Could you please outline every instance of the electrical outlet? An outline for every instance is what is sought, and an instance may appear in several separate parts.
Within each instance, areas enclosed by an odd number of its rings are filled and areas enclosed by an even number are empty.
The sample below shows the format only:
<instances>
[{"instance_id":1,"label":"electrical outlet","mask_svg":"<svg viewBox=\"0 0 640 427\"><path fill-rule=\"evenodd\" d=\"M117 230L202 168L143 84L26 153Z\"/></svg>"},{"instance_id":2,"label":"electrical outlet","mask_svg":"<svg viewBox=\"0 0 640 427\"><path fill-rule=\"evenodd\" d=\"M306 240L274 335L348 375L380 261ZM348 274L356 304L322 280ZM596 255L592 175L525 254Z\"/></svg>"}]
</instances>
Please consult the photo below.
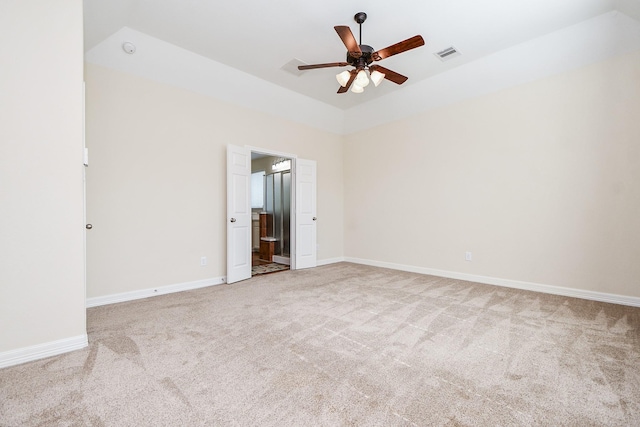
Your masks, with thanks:
<instances>
[{"instance_id":1,"label":"electrical outlet","mask_svg":"<svg viewBox=\"0 0 640 427\"><path fill-rule=\"evenodd\" d=\"M465 260L468 261L472 261L472 253L468 251L466 252L465 253Z\"/></svg>"},{"instance_id":2,"label":"electrical outlet","mask_svg":"<svg viewBox=\"0 0 640 427\"><path fill-rule=\"evenodd\" d=\"M202 257L201 257L200 261L200 265L202 266L206 266L207 264L207 258L208 257L204 256Z\"/></svg>"}]
</instances>

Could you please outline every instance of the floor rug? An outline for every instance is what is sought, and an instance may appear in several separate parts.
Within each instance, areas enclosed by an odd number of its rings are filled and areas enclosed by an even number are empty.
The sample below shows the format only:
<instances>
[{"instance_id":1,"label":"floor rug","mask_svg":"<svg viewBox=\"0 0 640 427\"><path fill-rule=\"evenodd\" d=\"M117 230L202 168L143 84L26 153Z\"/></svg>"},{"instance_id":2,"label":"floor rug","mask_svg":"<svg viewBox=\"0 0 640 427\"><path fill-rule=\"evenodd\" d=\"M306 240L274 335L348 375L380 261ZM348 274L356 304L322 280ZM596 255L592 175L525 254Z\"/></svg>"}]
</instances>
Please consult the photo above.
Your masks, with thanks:
<instances>
[{"instance_id":1,"label":"floor rug","mask_svg":"<svg viewBox=\"0 0 640 427\"><path fill-rule=\"evenodd\" d=\"M252 267L252 276L271 273L280 271L289 270L289 265L270 263L271 264L258 265Z\"/></svg>"}]
</instances>

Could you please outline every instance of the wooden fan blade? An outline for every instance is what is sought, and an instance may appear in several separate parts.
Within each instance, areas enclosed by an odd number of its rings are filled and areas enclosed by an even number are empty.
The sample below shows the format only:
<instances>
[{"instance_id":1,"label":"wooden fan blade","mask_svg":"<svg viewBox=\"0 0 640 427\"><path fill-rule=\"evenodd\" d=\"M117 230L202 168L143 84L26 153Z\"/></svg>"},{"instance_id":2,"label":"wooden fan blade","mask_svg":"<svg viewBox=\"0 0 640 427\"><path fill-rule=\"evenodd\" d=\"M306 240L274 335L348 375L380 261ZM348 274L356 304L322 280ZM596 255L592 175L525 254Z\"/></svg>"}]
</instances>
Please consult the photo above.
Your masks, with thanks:
<instances>
[{"instance_id":1,"label":"wooden fan blade","mask_svg":"<svg viewBox=\"0 0 640 427\"><path fill-rule=\"evenodd\" d=\"M350 78L347 83L345 87L341 86L340 87L337 92L339 94L347 92L355 79L359 70L355 69L350 72L351 74Z\"/></svg>"},{"instance_id":2,"label":"wooden fan blade","mask_svg":"<svg viewBox=\"0 0 640 427\"><path fill-rule=\"evenodd\" d=\"M334 28L338 34L342 41L346 47L350 55L354 58L358 58L363 54L349 26L335 26Z\"/></svg>"},{"instance_id":3,"label":"wooden fan blade","mask_svg":"<svg viewBox=\"0 0 640 427\"><path fill-rule=\"evenodd\" d=\"M300 70L306 70L322 68L338 67L342 67L347 66L350 64L346 62L335 62L333 63L316 64L308 65L302 65L298 66L299 71Z\"/></svg>"},{"instance_id":4,"label":"wooden fan blade","mask_svg":"<svg viewBox=\"0 0 640 427\"><path fill-rule=\"evenodd\" d=\"M371 54L371 56L374 61L378 61L389 57L424 45L425 44L424 40L421 35L417 35L413 37L390 46L378 51Z\"/></svg>"},{"instance_id":5,"label":"wooden fan blade","mask_svg":"<svg viewBox=\"0 0 640 427\"><path fill-rule=\"evenodd\" d=\"M402 75L384 67L377 65L373 65L369 67L371 72L376 71L384 74L385 78L399 85L403 83L408 80L408 77Z\"/></svg>"}]
</instances>

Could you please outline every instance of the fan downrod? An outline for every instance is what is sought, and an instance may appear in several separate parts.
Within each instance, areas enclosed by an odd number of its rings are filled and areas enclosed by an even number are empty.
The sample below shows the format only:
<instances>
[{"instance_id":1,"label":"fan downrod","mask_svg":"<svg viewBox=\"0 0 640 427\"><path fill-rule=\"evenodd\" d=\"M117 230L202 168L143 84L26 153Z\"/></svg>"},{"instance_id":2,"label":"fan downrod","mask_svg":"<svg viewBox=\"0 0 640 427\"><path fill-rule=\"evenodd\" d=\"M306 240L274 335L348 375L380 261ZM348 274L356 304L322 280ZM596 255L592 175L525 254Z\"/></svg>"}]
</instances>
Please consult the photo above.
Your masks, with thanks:
<instances>
[{"instance_id":1,"label":"fan downrod","mask_svg":"<svg viewBox=\"0 0 640 427\"><path fill-rule=\"evenodd\" d=\"M364 23L365 22L367 18L367 14L364 12L359 12L354 15L354 19L359 25L359 40L358 44L362 46L362 23Z\"/></svg>"}]
</instances>

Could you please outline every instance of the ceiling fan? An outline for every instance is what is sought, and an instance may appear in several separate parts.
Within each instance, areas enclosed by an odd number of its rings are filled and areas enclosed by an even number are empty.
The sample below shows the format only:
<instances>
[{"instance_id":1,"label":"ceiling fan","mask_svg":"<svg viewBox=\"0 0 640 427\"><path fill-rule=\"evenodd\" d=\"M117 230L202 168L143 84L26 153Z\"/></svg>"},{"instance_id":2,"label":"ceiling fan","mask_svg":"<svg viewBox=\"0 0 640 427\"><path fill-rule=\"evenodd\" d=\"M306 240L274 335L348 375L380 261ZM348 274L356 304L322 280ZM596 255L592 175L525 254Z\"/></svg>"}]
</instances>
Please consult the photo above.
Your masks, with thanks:
<instances>
[{"instance_id":1,"label":"ceiling fan","mask_svg":"<svg viewBox=\"0 0 640 427\"><path fill-rule=\"evenodd\" d=\"M367 19L366 13L360 12L354 16L354 20L359 24L360 43L357 42L349 26L334 26L336 31L347 49L346 62L339 62L298 66L298 70L306 70L322 68L353 66L353 70L340 72L336 77L341 86L337 93L346 93L353 84L352 92L361 93L370 82L365 70L369 70L370 76L375 86L378 86L383 79L389 80L399 85L405 82L408 78L398 73L373 63L394 55L425 45L422 36L418 35L375 52L372 46L362 45L362 25Z\"/></svg>"}]
</instances>

